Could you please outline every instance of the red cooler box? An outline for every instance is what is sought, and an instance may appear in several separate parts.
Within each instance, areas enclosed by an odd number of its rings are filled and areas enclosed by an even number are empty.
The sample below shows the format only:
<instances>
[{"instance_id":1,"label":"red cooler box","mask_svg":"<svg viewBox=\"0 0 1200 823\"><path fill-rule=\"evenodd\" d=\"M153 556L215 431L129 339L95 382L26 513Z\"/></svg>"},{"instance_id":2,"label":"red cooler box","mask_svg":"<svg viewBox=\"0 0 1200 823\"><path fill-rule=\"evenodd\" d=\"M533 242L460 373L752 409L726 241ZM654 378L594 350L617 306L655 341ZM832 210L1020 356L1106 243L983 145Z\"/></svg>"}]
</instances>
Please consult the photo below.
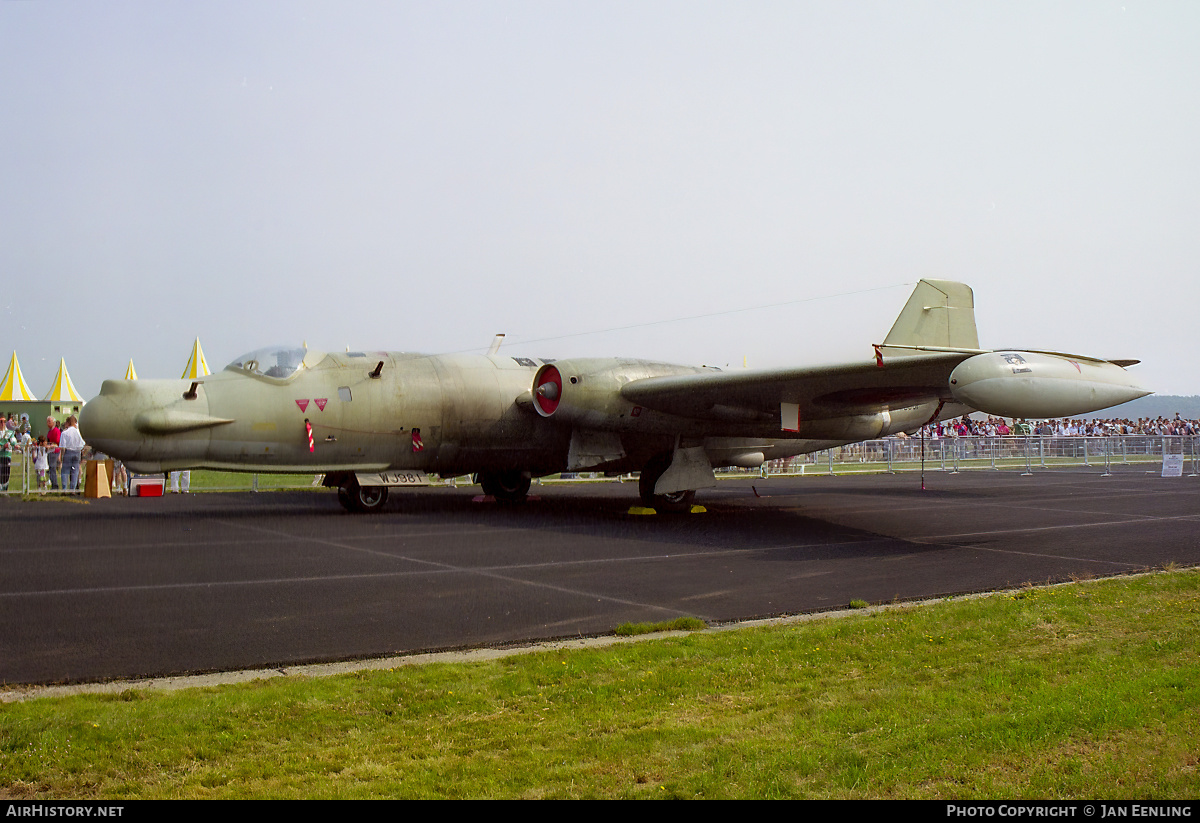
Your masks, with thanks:
<instances>
[{"instance_id":1,"label":"red cooler box","mask_svg":"<svg viewBox=\"0 0 1200 823\"><path fill-rule=\"evenodd\" d=\"M131 478L131 496L146 497L160 497L164 495L165 482L165 478L158 476L139 476Z\"/></svg>"}]
</instances>

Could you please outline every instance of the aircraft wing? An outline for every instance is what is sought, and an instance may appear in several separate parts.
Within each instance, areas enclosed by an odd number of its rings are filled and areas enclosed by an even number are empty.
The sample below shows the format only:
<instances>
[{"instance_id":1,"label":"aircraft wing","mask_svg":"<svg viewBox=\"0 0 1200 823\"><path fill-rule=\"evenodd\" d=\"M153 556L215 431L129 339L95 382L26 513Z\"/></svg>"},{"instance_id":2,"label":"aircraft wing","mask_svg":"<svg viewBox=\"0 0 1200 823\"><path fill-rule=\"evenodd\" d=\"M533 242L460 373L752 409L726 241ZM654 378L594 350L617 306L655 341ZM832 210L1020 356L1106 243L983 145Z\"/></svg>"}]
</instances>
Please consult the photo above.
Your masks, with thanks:
<instances>
[{"instance_id":1,"label":"aircraft wing","mask_svg":"<svg viewBox=\"0 0 1200 823\"><path fill-rule=\"evenodd\" d=\"M712 372L647 378L626 383L619 391L626 400L652 409L695 419L760 421L779 419L781 404L796 404L801 420L815 420L886 411L932 402L953 401L949 378L956 366L973 355L964 351L899 357L884 360L881 365L875 360L846 364L771 370Z\"/></svg>"},{"instance_id":2,"label":"aircraft wing","mask_svg":"<svg viewBox=\"0 0 1200 823\"><path fill-rule=\"evenodd\" d=\"M806 420L808 431L839 432L847 438L871 431L898 431L968 409L1009 417L1065 417L1105 408L1147 394L1124 369L1136 361L1102 359L1033 349L980 350L975 324L971 288L955 281L920 280L882 344L876 345L876 359L857 363L761 371L706 372L646 377L623 384L619 392L625 400L654 410L695 419L760 424L776 421L787 431L799 431ZM811 425L819 421L879 416L884 419L882 427Z\"/></svg>"}]
</instances>

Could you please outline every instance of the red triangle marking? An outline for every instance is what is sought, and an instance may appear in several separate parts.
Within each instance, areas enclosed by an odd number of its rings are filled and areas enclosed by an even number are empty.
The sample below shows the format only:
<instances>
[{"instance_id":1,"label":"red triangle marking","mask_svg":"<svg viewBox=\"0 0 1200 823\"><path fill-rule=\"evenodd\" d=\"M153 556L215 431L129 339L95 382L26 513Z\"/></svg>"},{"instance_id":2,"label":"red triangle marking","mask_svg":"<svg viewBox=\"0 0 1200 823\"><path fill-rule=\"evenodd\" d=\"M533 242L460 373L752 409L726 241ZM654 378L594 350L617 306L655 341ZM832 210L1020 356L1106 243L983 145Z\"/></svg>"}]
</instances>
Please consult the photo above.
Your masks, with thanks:
<instances>
[{"instance_id":1,"label":"red triangle marking","mask_svg":"<svg viewBox=\"0 0 1200 823\"><path fill-rule=\"evenodd\" d=\"M307 399L298 399L294 402L298 405L302 412L306 411L309 400Z\"/></svg>"}]
</instances>

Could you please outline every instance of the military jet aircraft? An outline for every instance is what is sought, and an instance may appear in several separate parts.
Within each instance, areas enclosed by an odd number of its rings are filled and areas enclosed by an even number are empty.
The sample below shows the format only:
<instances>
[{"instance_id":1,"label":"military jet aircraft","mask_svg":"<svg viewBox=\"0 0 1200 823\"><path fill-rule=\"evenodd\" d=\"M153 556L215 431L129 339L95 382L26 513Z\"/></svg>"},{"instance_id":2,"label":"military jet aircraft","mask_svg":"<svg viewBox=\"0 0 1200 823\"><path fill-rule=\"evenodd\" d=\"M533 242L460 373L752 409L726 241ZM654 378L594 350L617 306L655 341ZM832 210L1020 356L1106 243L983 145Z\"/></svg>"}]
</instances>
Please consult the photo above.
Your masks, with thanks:
<instances>
[{"instance_id":1,"label":"military jet aircraft","mask_svg":"<svg viewBox=\"0 0 1200 823\"><path fill-rule=\"evenodd\" d=\"M533 477L578 470L639 473L642 502L661 511L687 510L697 489L714 486L713 466L757 467L764 462L900 432L974 411L1019 418L1072 416L1148 395L1125 371L1134 360L1110 360L1046 351L978 348L971 288L955 282L922 279L874 356L857 363L751 371L730 371L621 358L538 359L489 353L435 355L365 351L328 354L301 347L273 346L242 356L218 373L195 380L108 380L80 414L80 427L88 443L143 473L199 468L253 472L322 473L348 511L379 511L392 487L427 484L430 476L476 475L485 493L504 501L522 501Z\"/></svg>"}]
</instances>

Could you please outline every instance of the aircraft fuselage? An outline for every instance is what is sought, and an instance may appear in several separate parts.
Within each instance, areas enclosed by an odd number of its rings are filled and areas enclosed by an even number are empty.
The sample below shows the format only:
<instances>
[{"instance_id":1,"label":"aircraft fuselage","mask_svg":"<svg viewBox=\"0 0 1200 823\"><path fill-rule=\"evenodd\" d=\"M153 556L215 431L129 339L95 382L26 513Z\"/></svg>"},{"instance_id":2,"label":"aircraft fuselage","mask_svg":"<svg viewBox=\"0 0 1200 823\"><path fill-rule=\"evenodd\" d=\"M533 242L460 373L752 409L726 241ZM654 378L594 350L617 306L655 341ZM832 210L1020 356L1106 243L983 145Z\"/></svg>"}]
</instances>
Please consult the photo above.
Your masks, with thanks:
<instances>
[{"instance_id":1,"label":"aircraft fuselage","mask_svg":"<svg viewBox=\"0 0 1200 823\"><path fill-rule=\"evenodd\" d=\"M81 416L81 430L92 447L123 460L132 470L145 473L200 468L254 472L369 472L415 470L446 476L519 467L537 477L571 468L635 469L652 454L672 450L676 435L708 441L713 449L734 454L762 452L765 460L823 447L834 441L763 438L764 432L778 432L778 422L708 423L642 408L621 398L608 387L641 378L702 372L700 368L614 358L586 362L588 384L597 383L597 408L587 417L548 419L534 412L531 390L536 373L547 361L492 355L419 355L391 352L312 355L313 363L283 379L232 367L197 380L107 380Z\"/></svg>"}]
</instances>

